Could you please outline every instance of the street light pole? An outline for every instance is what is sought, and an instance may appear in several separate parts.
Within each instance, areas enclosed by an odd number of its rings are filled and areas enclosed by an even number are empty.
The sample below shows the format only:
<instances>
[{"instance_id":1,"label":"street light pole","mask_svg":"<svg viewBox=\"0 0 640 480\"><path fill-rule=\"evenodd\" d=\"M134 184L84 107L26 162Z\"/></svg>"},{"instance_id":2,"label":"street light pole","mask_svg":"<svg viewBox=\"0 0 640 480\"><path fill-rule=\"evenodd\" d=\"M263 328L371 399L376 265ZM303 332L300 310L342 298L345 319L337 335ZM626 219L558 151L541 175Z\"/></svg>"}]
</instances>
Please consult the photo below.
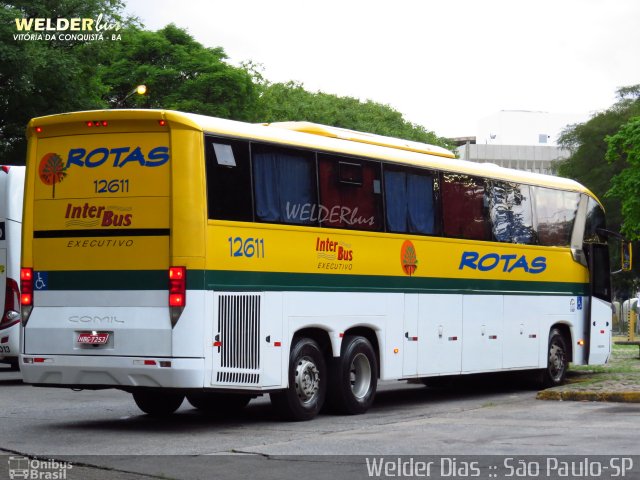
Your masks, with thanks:
<instances>
[{"instance_id":1,"label":"street light pole","mask_svg":"<svg viewBox=\"0 0 640 480\"><path fill-rule=\"evenodd\" d=\"M130 92L121 100L116 104L116 107L121 107L128 98L135 94L141 95L145 95L147 91L147 89L146 85L142 84L141 84L137 86Z\"/></svg>"}]
</instances>

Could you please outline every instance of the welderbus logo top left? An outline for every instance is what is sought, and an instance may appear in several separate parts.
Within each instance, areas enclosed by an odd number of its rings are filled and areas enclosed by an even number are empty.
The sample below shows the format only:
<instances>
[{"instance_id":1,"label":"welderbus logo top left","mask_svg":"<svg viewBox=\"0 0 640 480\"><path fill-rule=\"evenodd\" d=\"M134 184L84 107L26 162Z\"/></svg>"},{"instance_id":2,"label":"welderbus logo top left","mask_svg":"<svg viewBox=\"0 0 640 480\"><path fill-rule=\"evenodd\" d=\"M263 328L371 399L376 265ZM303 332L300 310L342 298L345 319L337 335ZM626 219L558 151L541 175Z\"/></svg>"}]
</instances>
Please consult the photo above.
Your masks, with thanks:
<instances>
[{"instance_id":1,"label":"welderbus logo top left","mask_svg":"<svg viewBox=\"0 0 640 480\"><path fill-rule=\"evenodd\" d=\"M108 40L117 41L121 40L121 32L122 26L119 21L111 21L101 13L95 18L15 18L15 26L14 41L39 41L58 42L81 41L101 41Z\"/></svg>"},{"instance_id":2,"label":"welderbus logo top left","mask_svg":"<svg viewBox=\"0 0 640 480\"><path fill-rule=\"evenodd\" d=\"M50 459L46 460L34 459L22 456L10 456L8 460L9 480L17 479L50 480L65 480L69 478L67 472L73 468L72 464L69 462Z\"/></svg>"}]
</instances>

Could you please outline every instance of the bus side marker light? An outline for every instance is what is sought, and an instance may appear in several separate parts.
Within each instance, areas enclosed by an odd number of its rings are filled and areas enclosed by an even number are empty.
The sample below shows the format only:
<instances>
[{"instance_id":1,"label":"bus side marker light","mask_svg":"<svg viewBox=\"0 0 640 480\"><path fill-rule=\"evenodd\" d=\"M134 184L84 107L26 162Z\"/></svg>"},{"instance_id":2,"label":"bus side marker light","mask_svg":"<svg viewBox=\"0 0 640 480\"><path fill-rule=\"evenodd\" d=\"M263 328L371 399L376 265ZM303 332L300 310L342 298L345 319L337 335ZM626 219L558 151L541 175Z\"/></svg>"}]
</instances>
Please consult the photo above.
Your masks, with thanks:
<instances>
[{"instance_id":1,"label":"bus side marker light","mask_svg":"<svg viewBox=\"0 0 640 480\"><path fill-rule=\"evenodd\" d=\"M398 354L399 353L399 349L398 348L394 348L393 351L394 354Z\"/></svg>"},{"instance_id":2,"label":"bus side marker light","mask_svg":"<svg viewBox=\"0 0 640 480\"><path fill-rule=\"evenodd\" d=\"M458 339L458 337L456 336L451 336L453 337L448 337L448 340L451 341L457 341Z\"/></svg>"},{"instance_id":3,"label":"bus side marker light","mask_svg":"<svg viewBox=\"0 0 640 480\"><path fill-rule=\"evenodd\" d=\"M213 344L214 347L220 347L222 346L222 342L218 341L214 341Z\"/></svg>"},{"instance_id":4,"label":"bus side marker light","mask_svg":"<svg viewBox=\"0 0 640 480\"><path fill-rule=\"evenodd\" d=\"M133 364L135 365L152 366L156 366L157 364L158 363L154 360L150 359L146 359L142 360L138 359L139 360L133 360Z\"/></svg>"},{"instance_id":5,"label":"bus side marker light","mask_svg":"<svg viewBox=\"0 0 640 480\"><path fill-rule=\"evenodd\" d=\"M281 347L281 342L276 341L275 343L274 341L274 347Z\"/></svg>"},{"instance_id":6,"label":"bus side marker light","mask_svg":"<svg viewBox=\"0 0 640 480\"><path fill-rule=\"evenodd\" d=\"M27 364L44 363L54 363L54 359L52 358L40 357L26 357L23 359L23 363Z\"/></svg>"},{"instance_id":7,"label":"bus side marker light","mask_svg":"<svg viewBox=\"0 0 640 480\"><path fill-rule=\"evenodd\" d=\"M160 361L159 364L160 367L165 368L171 368L172 366L172 362L170 361Z\"/></svg>"},{"instance_id":8,"label":"bus side marker light","mask_svg":"<svg viewBox=\"0 0 640 480\"><path fill-rule=\"evenodd\" d=\"M579 339L581 340L578 340L577 344L580 346L584 346L585 345L585 341L583 339Z\"/></svg>"}]
</instances>

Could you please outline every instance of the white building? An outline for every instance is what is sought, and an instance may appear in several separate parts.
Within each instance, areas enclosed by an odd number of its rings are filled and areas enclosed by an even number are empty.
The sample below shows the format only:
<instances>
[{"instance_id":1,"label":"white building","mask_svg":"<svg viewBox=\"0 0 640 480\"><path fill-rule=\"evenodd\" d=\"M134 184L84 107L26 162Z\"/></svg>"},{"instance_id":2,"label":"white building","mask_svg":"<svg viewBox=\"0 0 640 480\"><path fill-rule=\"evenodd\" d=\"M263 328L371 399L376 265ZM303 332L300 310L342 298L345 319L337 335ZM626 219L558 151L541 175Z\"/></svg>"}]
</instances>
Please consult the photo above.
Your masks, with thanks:
<instances>
[{"instance_id":1,"label":"white building","mask_svg":"<svg viewBox=\"0 0 640 480\"><path fill-rule=\"evenodd\" d=\"M461 159L483 163L487 162L506 167L540 173L553 173L552 162L569 157L570 152L558 146L558 139L563 130L569 125L586 122L590 116L586 114L562 114L534 111L501 111L479 120L476 138L460 139L457 153Z\"/></svg>"}]
</instances>

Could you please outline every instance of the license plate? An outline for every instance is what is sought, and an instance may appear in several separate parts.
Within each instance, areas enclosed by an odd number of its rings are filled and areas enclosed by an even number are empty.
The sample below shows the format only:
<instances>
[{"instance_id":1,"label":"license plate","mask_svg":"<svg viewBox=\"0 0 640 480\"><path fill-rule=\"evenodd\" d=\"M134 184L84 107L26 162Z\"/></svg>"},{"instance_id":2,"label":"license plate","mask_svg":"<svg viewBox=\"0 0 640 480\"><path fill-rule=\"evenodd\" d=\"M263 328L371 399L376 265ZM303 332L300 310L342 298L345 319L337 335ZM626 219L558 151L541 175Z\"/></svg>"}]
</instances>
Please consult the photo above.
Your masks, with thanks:
<instances>
[{"instance_id":1,"label":"license plate","mask_svg":"<svg viewBox=\"0 0 640 480\"><path fill-rule=\"evenodd\" d=\"M77 340L77 343L81 344L102 345L107 344L109 337L109 333L103 332L97 333L91 332L79 333Z\"/></svg>"}]
</instances>

